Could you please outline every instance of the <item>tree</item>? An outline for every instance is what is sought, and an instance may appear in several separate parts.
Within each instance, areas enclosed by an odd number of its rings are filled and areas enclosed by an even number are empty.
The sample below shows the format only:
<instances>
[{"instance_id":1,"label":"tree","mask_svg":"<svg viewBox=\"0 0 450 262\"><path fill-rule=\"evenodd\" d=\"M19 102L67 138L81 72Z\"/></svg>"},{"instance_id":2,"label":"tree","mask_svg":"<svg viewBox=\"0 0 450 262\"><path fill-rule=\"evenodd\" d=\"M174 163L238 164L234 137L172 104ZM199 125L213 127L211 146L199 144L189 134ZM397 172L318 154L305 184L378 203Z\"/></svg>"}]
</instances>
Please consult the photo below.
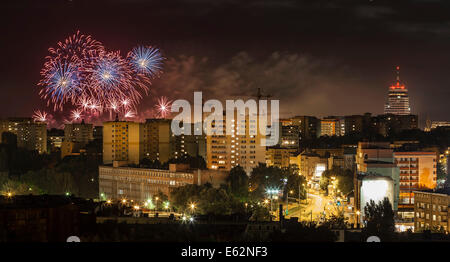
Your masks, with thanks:
<instances>
[{"instance_id":1,"label":"tree","mask_svg":"<svg viewBox=\"0 0 450 262\"><path fill-rule=\"evenodd\" d=\"M353 172L349 169L342 169L344 168L334 166L332 169L327 170L323 172L321 177L320 184L321 189L326 191L328 195L328 186L330 185L332 176L333 177L335 177L336 181L336 186L339 191L343 193L342 194L346 195L352 191L354 186L353 181Z\"/></svg>"},{"instance_id":2,"label":"tree","mask_svg":"<svg viewBox=\"0 0 450 262\"><path fill-rule=\"evenodd\" d=\"M388 198L385 198L377 204L372 200L365 206L364 211L365 219L366 225L363 232L365 236L373 236L371 235L379 236L383 241L392 240L395 229L394 213L390 202Z\"/></svg>"},{"instance_id":3,"label":"tree","mask_svg":"<svg viewBox=\"0 0 450 262\"><path fill-rule=\"evenodd\" d=\"M32 186L28 184L20 182L20 181L9 179L5 180L1 186L0 192L1 190L1 195L6 195L10 193L14 194L15 195L24 195L33 193L32 189L31 191Z\"/></svg>"},{"instance_id":4,"label":"tree","mask_svg":"<svg viewBox=\"0 0 450 262\"><path fill-rule=\"evenodd\" d=\"M243 200L247 199L248 195L249 178L244 170L241 166L236 166L231 169L227 178L227 182L229 186L231 193L238 198L242 200Z\"/></svg>"},{"instance_id":5,"label":"tree","mask_svg":"<svg viewBox=\"0 0 450 262\"><path fill-rule=\"evenodd\" d=\"M275 189L282 190L284 187L284 179L288 179L288 175L287 171L286 171L274 166L266 167L265 164L259 163L259 165L252 170L249 180L250 194L250 198L256 201L258 201L265 197L266 197L266 189Z\"/></svg>"},{"instance_id":6,"label":"tree","mask_svg":"<svg viewBox=\"0 0 450 262\"><path fill-rule=\"evenodd\" d=\"M287 193L293 192L289 196L297 198L299 195L301 200L306 198L306 190L305 183L306 185L306 180L304 176L299 175L297 166L290 165L285 171L288 175L287 188Z\"/></svg>"}]
</instances>

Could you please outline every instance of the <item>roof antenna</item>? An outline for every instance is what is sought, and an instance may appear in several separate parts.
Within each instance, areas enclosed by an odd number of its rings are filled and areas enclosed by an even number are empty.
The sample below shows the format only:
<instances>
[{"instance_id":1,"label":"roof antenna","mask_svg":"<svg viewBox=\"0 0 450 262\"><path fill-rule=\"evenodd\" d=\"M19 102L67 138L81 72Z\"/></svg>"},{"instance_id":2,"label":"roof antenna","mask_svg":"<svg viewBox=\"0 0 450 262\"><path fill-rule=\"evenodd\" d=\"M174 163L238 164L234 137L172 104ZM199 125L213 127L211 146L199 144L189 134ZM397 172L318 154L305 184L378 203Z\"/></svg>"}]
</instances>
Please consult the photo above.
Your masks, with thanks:
<instances>
[{"instance_id":1,"label":"roof antenna","mask_svg":"<svg viewBox=\"0 0 450 262\"><path fill-rule=\"evenodd\" d=\"M397 77L396 75L397 85L398 87L400 84L400 70L399 72L400 68L398 65L396 68Z\"/></svg>"}]
</instances>

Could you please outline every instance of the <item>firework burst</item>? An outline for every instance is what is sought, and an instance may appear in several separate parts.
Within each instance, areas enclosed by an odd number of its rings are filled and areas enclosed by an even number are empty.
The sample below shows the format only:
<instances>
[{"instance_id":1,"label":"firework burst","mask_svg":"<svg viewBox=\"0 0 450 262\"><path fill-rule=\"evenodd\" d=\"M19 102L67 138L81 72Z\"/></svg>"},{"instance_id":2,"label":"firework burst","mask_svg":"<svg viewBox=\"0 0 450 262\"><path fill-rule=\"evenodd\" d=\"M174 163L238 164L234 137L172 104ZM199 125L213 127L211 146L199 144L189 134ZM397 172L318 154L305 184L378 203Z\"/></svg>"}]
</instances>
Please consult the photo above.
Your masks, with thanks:
<instances>
[{"instance_id":1,"label":"firework burst","mask_svg":"<svg viewBox=\"0 0 450 262\"><path fill-rule=\"evenodd\" d=\"M35 111L34 112L34 113L32 117L35 122L46 122L47 120L48 114L44 111L37 110Z\"/></svg>"},{"instance_id":2,"label":"firework burst","mask_svg":"<svg viewBox=\"0 0 450 262\"><path fill-rule=\"evenodd\" d=\"M38 84L40 87L39 96L46 101L48 106L53 105L53 110L63 110L63 106L69 106L73 112L83 113L86 117L99 116L105 111L126 113L135 111L137 106L142 98L142 90L147 95L151 77L160 76L163 58L158 48L139 46L129 52L125 59L121 56L119 51L111 52L106 50L100 41L95 40L90 36L83 35L79 32L69 37L65 41L59 42L55 48L49 48L50 55L47 56L41 74L42 78ZM70 116L73 120L74 115Z\"/></svg>"},{"instance_id":3,"label":"firework burst","mask_svg":"<svg viewBox=\"0 0 450 262\"><path fill-rule=\"evenodd\" d=\"M165 118L170 114L171 110L172 101L167 99L166 97L160 97L158 100L158 102L155 107L156 107L156 109L160 118Z\"/></svg>"},{"instance_id":4,"label":"firework burst","mask_svg":"<svg viewBox=\"0 0 450 262\"><path fill-rule=\"evenodd\" d=\"M162 70L162 63L164 59L161 54L160 50L156 48L149 46L148 47L142 46L138 46L128 53L128 58L131 64L133 69L137 72L145 75L151 77L159 76Z\"/></svg>"},{"instance_id":5,"label":"firework burst","mask_svg":"<svg viewBox=\"0 0 450 262\"><path fill-rule=\"evenodd\" d=\"M71 115L72 122L74 122L80 120L82 116L82 111L78 109L74 110L72 110Z\"/></svg>"}]
</instances>

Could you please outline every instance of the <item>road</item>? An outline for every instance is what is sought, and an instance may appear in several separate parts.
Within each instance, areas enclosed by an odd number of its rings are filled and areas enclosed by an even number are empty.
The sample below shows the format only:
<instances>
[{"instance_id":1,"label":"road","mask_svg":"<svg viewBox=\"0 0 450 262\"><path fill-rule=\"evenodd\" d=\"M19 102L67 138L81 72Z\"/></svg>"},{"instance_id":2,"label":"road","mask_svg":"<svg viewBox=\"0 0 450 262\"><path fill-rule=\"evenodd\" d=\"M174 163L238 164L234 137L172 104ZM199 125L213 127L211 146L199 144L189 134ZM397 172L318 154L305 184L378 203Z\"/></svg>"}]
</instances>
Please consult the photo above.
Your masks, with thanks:
<instances>
[{"instance_id":1,"label":"road","mask_svg":"<svg viewBox=\"0 0 450 262\"><path fill-rule=\"evenodd\" d=\"M328 217L337 211L336 207L333 203L332 197L324 196L317 192L311 191L307 193L307 205L304 200L300 207L299 207L297 203L291 204L289 206L289 215L286 217L298 217L302 221L320 221L320 218L323 217L324 211L327 217Z\"/></svg>"}]
</instances>

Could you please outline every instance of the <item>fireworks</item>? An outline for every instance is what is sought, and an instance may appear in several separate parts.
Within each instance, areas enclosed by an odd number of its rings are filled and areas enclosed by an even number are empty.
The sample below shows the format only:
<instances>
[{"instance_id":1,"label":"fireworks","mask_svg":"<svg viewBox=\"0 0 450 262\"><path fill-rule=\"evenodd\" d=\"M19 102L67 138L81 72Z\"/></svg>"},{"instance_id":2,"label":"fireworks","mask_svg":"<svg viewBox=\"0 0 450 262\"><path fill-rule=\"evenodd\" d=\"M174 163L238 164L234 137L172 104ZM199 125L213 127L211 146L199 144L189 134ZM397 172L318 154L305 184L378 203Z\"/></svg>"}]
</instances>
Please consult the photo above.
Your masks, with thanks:
<instances>
[{"instance_id":1,"label":"fireworks","mask_svg":"<svg viewBox=\"0 0 450 262\"><path fill-rule=\"evenodd\" d=\"M156 75L159 75L162 69L162 62L164 59L160 53L159 49L152 47L148 47L140 46L135 48L129 52L128 57L133 68L137 72L152 77Z\"/></svg>"},{"instance_id":2,"label":"fireworks","mask_svg":"<svg viewBox=\"0 0 450 262\"><path fill-rule=\"evenodd\" d=\"M134 112L131 111L127 111L124 116L126 118L132 118L136 116Z\"/></svg>"},{"instance_id":3,"label":"fireworks","mask_svg":"<svg viewBox=\"0 0 450 262\"><path fill-rule=\"evenodd\" d=\"M38 110L36 110L33 115L33 117L32 117L35 122L46 122L47 120L47 118L48 114L46 112Z\"/></svg>"},{"instance_id":4,"label":"fireworks","mask_svg":"<svg viewBox=\"0 0 450 262\"><path fill-rule=\"evenodd\" d=\"M159 115L159 117L164 118L165 118L169 115L171 111L171 107L172 101L168 100L166 97L162 97L158 99L158 104L156 105L156 109Z\"/></svg>"},{"instance_id":5,"label":"fireworks","mask_svg":"<svg viewBox=\"0 0 450 262\"><path fill-rule=\"evenodd\" d=\"M71 116L72 122L74 122L80 119L81 119L82 115L82 112L81 111L77 109L78 110L73 110Z\"/></svg>"},{"instance_id":6,"label":"fireworks","mask_svg":"<svg viewBox=\"0 0 450 262\"><path fill-rule=\"evenodd\" d=\"M67 101L75 99L77 95L81 92L79 79L80 79L79 71L75 63L64 62L58 61L53 61L46 64L41 72L44 78L40 81L39 85L46 86L46 88L40 90L40 94L42 98L47 99L48 97L48 102L53 102L55 111L58 107L62 108L62 104Z\"/></svg>"},{"instance_id":7,"label":"fireworks","mask_svg":"<svg viewBox=\"0 0 450 262\"><path fill-rule=\"evenodd\" d=\"M115 112L121 112L125 115L135 109L142 98L141 91L147 94L151 79L161 74L163 57L157 48L140 46L133 49L128 54L126 58L122 57L119 51L107 51L100 41L95 40L90 36L82 35L79 31L64 41L58 43L56 48L49 48L50 55L46 59L41 74L42 78L38 84L40 87L39 96L46 101L48 106L52 105L54 111L61 110L66 106L73 108L71 118L76 119L76 115L86 114L101 115L104 111Z\"/></svg>"}]
</instances>

